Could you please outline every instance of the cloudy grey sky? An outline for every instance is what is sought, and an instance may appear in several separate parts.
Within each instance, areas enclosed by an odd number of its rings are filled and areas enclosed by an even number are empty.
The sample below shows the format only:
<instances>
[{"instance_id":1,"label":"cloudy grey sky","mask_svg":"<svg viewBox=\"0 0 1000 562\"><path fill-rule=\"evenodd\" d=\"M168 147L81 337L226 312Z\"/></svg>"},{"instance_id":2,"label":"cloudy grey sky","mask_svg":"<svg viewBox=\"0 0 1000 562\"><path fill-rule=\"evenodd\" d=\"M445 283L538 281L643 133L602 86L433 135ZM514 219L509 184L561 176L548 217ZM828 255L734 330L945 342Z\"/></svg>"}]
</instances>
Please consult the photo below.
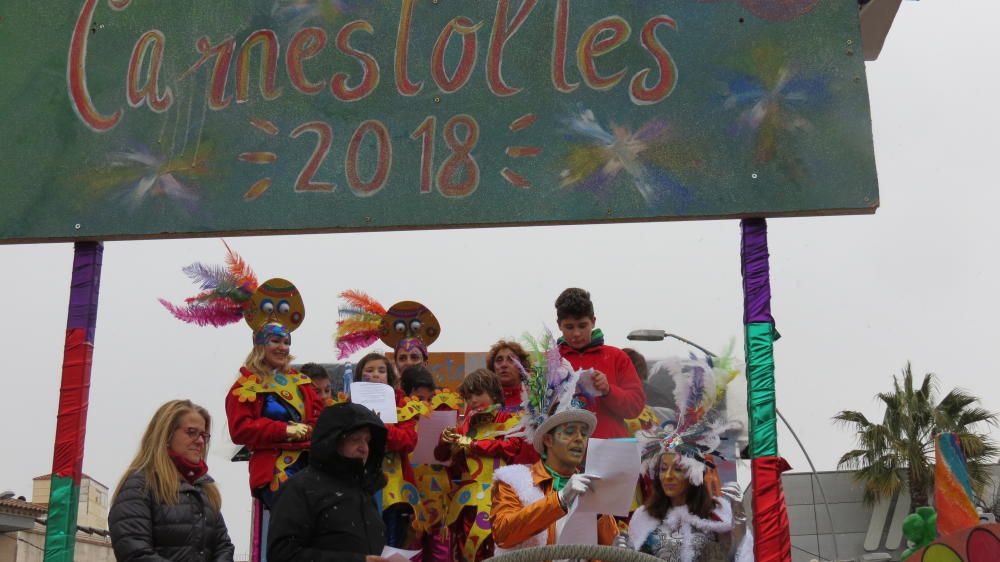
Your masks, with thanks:
<instances>
[{"instance_id":1,"label":"cloudy grey sky","mask_svg":"<svg viewBox=\"0 0 1000 562\"><path fill-rule=\"evenodd\" d=\"M829 420L841 408L879 415L872 395L889 387L891 377L910 359L917 373L937 372L945 390L958 385L981 395L987 408L1000 411L1000 384L996 369L1000 224L994 218L1000 199L997 182L1000 78L997 73L999 3L994 0L929 0L904 3L880 59L868 66L882 208L873 216L770 220L773 309L782 337L776 348L778 405L800 434L819 469L834 469L837 457L851 446L851 436ZM742 333L738 222L705 222L230 239L231 245L253 265L260 277L283 276L295 281L305 298L307 315L292 350L302 360L331 361L337 292L362 287L385 304L415 298L433 308L444 326L435 351L481 351L500 336L515 336L554 321L552 303L562 287L581 286L593 291L599 323L613 345L626 345L625 333L638 327L662 327L716 349ZM249 331L241 324L222 329L197 328L174 321L155 301L160 296L179 301L193 290L179 269L194 260L220 262L224 249L216 239L108 243L105 252L84 471L112 487L131 458L150 415L162 401L185 396L207 406L215 416L210 468L223 490L226 515L239 550L246 550L249 516L246 465L227 462L233 448L225 430L223 400L249 347ZM0 487L28 495L32 477L50 472L72 251L71 244L0 247L7 322L17 326L0 339L0 354L8 363L6 399L0 410L0 438L7 461L0 465ZM781 428L780 450L797 470L808 468L790 436ZM678 344L644 343L636 347L652 357L685 351Z\"/></svg>"}]
</instances>

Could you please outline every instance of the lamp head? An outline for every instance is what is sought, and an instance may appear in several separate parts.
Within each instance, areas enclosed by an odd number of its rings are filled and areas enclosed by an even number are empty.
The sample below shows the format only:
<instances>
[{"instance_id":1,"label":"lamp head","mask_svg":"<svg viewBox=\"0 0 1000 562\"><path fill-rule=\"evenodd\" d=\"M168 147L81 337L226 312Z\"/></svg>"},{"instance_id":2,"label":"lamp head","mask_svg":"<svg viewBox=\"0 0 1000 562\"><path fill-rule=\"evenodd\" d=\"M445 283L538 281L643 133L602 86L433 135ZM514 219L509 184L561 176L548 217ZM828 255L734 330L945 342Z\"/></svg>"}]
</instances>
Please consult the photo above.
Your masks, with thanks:
<instances>
[{"instance_id":1,"label":"lamp head","mask_svg":"<svg viewBox=\"0 0 1000 562\"><path fill-rule=\"evenodd\" d=\"M648 329L637 329L639 330L634 330L627 335L627 340L638 341L663 341L667 335L664 330Z\"/></svg>"}]
</instances>

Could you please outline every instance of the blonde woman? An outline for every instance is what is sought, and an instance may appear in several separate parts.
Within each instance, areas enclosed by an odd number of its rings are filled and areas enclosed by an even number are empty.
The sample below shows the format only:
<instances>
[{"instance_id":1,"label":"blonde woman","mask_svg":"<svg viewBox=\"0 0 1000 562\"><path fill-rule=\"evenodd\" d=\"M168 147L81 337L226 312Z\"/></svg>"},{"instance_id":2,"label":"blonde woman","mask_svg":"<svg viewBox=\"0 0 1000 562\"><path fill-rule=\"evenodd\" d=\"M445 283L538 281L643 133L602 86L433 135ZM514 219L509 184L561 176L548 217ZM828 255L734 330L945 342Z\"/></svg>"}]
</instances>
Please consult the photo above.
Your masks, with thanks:
<instances>
[{"instance_id":1,"label":"blonde woman","mask_svg":"<svg viewBox=\"0 0 1000 562\"><path fill-rule=\"evenodd\" d=\"M271 509L281 486L294 474L307 466L309 442L313 427L324 405L308 378L289 366L292 358L290 354L291 334L281 323L269 322L256 332L253 347L240 370L240 375L225 399L230 436L235 444L248 446L251 453L249 464L250 484L253 495L263 502L266 509Z\"/></svg>"},{"instance_id":2,"label":"blonde woman","mask_svg":"<svg viewBox=\"0 0 1000 562\"><path fill-rule=\"evenodd\" d=\"M210 438L211 418L207 410L187 400L174 400L161 405L149 423L137 453L117 486L109 516L112 544L117 561L201 561L224 562L232 561L234 550L221 511L221 496L211 477L205 462Z\"/></svg>"}]
</instances>

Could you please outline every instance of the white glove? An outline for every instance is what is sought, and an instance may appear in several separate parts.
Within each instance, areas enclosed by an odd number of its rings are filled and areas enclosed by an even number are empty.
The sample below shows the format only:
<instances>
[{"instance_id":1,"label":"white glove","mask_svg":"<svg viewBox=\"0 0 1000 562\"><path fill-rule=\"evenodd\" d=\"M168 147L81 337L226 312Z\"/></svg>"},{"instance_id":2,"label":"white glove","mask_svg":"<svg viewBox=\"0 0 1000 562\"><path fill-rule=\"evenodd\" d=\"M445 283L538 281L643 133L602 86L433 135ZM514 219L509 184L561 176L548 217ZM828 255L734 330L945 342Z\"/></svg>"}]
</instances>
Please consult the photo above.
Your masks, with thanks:
<instances>
[{"instance_id":1,"label":"white glove","mask_svg":"<svg viewBox=\"0 0 1000 562\"><path fill-rule=\"evenodd\" d=\"M585 474L573 474L570 478L564 488L558 492L560 502L564 508L568 510L576 498L588 492L592 487L594 482L600 479L598 477Z\"/></svg>"},{"instance_id":2,"label":"white glove","mask_svg":"<svg viewBox=\"0 0 1000 562\"><path fill-rule=\"evenodd\" d=\"M734 503L741 503L743 498L742 488L740 486L737 482L727 482L721 488L721 494L729 499Z\"/></svg>"}]
</instances>

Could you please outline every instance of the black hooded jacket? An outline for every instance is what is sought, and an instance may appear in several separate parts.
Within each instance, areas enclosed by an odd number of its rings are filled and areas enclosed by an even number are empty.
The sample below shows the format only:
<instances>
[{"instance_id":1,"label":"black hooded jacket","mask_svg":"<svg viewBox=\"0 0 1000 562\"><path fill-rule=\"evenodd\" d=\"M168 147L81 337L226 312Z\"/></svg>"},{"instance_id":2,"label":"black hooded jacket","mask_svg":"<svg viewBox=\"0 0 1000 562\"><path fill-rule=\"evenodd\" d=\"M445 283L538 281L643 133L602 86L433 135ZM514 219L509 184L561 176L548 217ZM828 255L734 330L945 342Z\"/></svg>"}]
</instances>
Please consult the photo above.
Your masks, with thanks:
<instances>
[{"instance_id":1,"label":"black hooded jacket","mask_svg":"<svg viewBox=\"0 0 1000 562\"><path fill-rule=\"evenodd\" d=\"M362 405L343 403L326 408L319 417L311 442L309 466L289 479L284 486L271 513L267 550L269 562L364 562L366 555L380 555L386 543L385 528L374 499L374 493L386 485L382 465L388 432L380 419L371 411ZM342 437L365 426L371 430L368 460L362 465L360 460L343 458L338 452Z\"/></svg>"}]
</instances>

